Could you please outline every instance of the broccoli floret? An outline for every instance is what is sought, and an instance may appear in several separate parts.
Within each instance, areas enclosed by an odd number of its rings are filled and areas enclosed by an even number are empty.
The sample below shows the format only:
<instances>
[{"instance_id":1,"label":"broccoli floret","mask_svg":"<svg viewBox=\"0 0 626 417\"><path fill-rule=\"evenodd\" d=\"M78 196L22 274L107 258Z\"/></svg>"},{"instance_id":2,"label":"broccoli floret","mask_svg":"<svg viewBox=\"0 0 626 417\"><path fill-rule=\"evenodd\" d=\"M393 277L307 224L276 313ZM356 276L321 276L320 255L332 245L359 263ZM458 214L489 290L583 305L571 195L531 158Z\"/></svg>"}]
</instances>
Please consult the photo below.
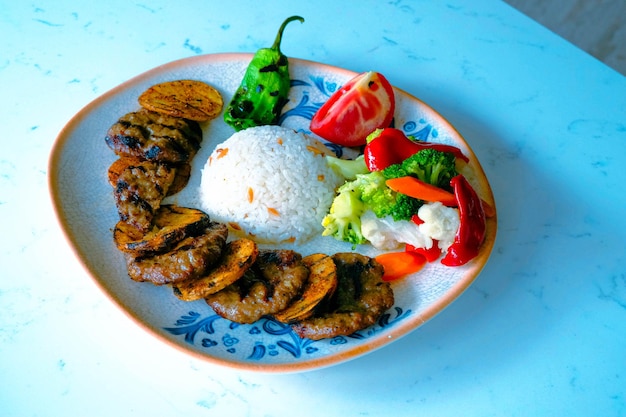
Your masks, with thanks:
<instances>
[{"instance_id":1,"label":"broccoli floret","mask_svg":"<svg viewBox=\"0 0 626 417\"><path fill-rule=\"evenodd\" d=\"M396 220L409 220L418 210L422 203L421 201L396 192L386 186L384 176L380 170L366 174L357 174L355 180L347 182L338 188L336 196L331 205L329 212L322 220L322 226L324 227L323 236L332 236L337 239L355 244L367 243L367 239L363 236L361 228L361 216L367 209L371 210L379 217L391 216Z\"/></svg>"},{"instance_id":2,"label":"broccoli floret","mask_svg":"<svg viewBox=\"0 0 626 417\"><path fill-rule=\"evenodd\" d=\"M455 162L456 159L453 153L438 151L434 149L423 149L408 158L401 163L392 165L383 170L383 174L386 179L397 178L410 175L430 184L445 189L450 189L450 181L457 173Z\"/></svg>"},{"instance_id":3,"label":"broccoli floret","mask_svg":"<svg viewBox=\"0 0 626 417\"><path fill-rule=\"evenodd\" d=\"M339 240L349 242L354 245L368 242L363 236L361 230L361 222L360 218L365 209L365 204L360 200L361 192L359 186L359 179L353 181L347 182L337 189L338 193L332 203L328 214L322 219L322 226L324 227L323 236L331 236Z\"/></svg>"},{"instance_id":4,"label":"broccoli floret","mask_svg":"<svg viewBox=\"0 0 626 417\"><path fill-rule=\"evenodd\" d=\"M396 192L387 187L385 183L386 177L379 171L375 171L371 173L360 177L361 182L360 186L361 192L361 200L365 203L366 207L371 209L379 218L390 216L395 220L409 220L417 211L423 203L419 200Z\"/></svg>"},{"instance_id":5,"label":"broccoli floret","mask_svg":"<svg viewBox=\"0 0 626 417\"><path fill-rule=\"evenodd\" d=\"M398 221L401 220L410 220L412 216L416 214L419 209L424 203L420 200L416 199L400 193L396 193L396 202L390 209L387 214L392 216L394 220Z\"/></svg>"}]
</instances>

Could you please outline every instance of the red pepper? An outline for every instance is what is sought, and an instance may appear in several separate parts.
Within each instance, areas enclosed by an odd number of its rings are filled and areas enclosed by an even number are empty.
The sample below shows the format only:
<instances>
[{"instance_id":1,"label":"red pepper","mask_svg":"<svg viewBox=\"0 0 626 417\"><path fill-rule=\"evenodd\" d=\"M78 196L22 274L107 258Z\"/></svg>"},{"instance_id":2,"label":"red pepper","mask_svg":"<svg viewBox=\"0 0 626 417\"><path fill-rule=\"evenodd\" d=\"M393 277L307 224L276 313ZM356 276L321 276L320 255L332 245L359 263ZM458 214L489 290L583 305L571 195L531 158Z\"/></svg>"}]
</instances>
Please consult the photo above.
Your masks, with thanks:
<instances>
[{"instance_id":1,"label":"red pepper","mask_svg":"<svg viewBox=\"0 0 626 417\"><path fill-rule=\"evenodd\" d=\"M411 221L415 224L419 226L420 225L424 223L426 223L416 214L415 214L411 217Z\"/></svg>"},{"instance_id":2,"label":"red pepper","mask_svg":"<svg viewBox=\"0 0 626 417\"><path fill-rule=\"evenodd\" d=\"M460 217L460 225L454 240L447 253L441 261L441 263L447 266L459 266L464 264L476 257L485 238L486 232L486 218L483 206L482 201L465 177L461 175L456 175L450 182L457 200Z\"/></svg>"},{"instance_id":3,"label":"red pepper","mask_svg":"<svg viewBox=\"0 0 626 417\"><path fill-rule=\"evenodd\" d=\"M364 149L364 156L366 165L370 171L379 171L384 169L391 165L400 163L414 154L424 149L431 148L443 152L449 152L462 159L467 162L470 159L462 153L460 149L455 146L421 141L414 141L408 138L401 130L394 128L385 128L379 135L368 143Z\"/></svg>"},{"instance_id":4,"label":"red pepper","mask_svg":"<svg viewBox=\"0 0 626 417\"><path fill-rule=\"evenodd\" d=\"M438 245L438 241L433 238L433 246L429 249L416 247L406 243L405 251L418 253L426 258L427 262L433 262L439 258L442 252Z\"/></svg>"},{"instance_id":5,"label":"red pepper","mask_svg":"<svg viewBox=\"0 0 626 417\"><path fill-rule=\"evenodd\" d=\"M438 240L433 239L433 243L430 249L416 247L412 245L408 244L405 245L405 251L418 253L426 258L427 262L433 262L439 258L442 252L438 244ZM423 224L425 222L415 213L411 218L412 222L417 225Z\"/></svg>"}]
</instances>

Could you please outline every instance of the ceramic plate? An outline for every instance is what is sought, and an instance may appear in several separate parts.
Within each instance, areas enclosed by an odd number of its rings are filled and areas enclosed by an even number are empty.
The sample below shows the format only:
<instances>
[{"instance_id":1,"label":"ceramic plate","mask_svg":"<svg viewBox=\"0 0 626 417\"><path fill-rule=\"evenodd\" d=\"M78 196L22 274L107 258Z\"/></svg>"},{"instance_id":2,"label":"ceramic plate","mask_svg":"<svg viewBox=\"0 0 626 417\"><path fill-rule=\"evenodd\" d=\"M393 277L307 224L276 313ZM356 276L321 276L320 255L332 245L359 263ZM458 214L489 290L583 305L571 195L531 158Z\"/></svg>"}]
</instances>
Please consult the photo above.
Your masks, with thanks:
<instances>
[{"instance_id":1,"label":"ceramic plate","mask_svg":"<svg viewBox=\"0 0 626 417\"><path fill-rule=\"evenodd\" d=\"M235 368L268 372L297 372L328 366L352 359L382 347L414 330L448 305L471 284L485 264L494 244L496 229L496 217L488 220L487 239L478 257L464 267L448 268L436 262L428 265L416 275L392 283L396 300L395 305L381 317L377 324L350 336L317 341L299 338L289 327L269 319L263 319L251 325L239 325L218 317L206 303L179 301L170 288L135 282L128 278L123 257L112 241L112 229L118 219L111 187L107 181L107 168L117 158L104 142L106 131L121 115L138 109L137 97L146 89L159 82L180 79L195 79L207 82L220 90L226 104L236 89L252 56L248 54L219 54L194 57L163 65L138 76L111 90L86 106L64 127L56 141L50 157L49 182L52 198L60 224L77 256L104 293L141 326L157 337L195 356L217 364ZM308 61L292 59L290 68L293 86L281 120L282 125L308 132L309 121L317 108L346 81L357 74L350 71ZM471 181L484 200L493 204L493 196L484 172L468 144L450 124L426 104L397 89L395 126L420 139L457 145L470 157ZM204 126L204 138L201 151L194 157L191 181L184 190L168 200L181 205L192 201L200 180L200 169L215 146L229 137L233 132L219 117ZM350 245L321 237L307 245L294 247L304 255L322 247L328 253L351 249ZM355 249L369 256L376 253L367 244ZM337 153L348 151L335 147Z\"/></svg>"}]
</instances>

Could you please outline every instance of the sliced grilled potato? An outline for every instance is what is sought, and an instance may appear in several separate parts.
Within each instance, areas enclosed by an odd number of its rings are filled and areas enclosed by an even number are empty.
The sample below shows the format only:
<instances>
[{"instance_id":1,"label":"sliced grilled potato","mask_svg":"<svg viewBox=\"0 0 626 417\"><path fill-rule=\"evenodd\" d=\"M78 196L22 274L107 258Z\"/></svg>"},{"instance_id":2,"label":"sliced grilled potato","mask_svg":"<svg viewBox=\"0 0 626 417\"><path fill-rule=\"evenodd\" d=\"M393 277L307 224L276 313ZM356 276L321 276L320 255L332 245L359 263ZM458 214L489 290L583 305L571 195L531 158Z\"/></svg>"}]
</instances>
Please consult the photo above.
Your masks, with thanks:
<instances>
[{"instance_id":1,"label":"sliced grilled potato","mask_svg":"<svg viewBox=\"0 0 626 417\"><path fill-rule=\"evenodd\" d=\"M177 80L157 84L149 88L141 94L138 100L140 105L149 110L173 116L201 122L207 121L212 119L219 115L223 107L223 99L220 93L213 87L203 82L192 80Z\"/></svg>"},{"instance_id":2,"label":"sliced grilled potato","mask_svg":"<svg viewBox=\"0 0 626 417\"><path fill-rule=\"evenodd\" d=\"M185 301L193 301L202 299L221 290L230 285L242 277L248 270L256 260L259 251L255 242L246 238L241 238L228 243L221 258L211 271L204 276L200 278L179 283L173 286L174 294L179 298Z\"/></svg>"},{"instance_id":3,"label":"sliced grilled potato","mask_svg":"<svg viewBox=\"0 0 626 417\"><path fill-rule=\"evenodd\" d=\"M154 216L152 230L144 234L128 223L121 221L116 224L113 234L114 240L119 250L123 252L138 256L154 253L162 253L169 250L186 237L199 235L210 225L210 217L201 210L173 205L162 205Z\"/></svg>"},{"instance_id":4,"label":"sliced grilled potato","mask_svg":"<svg viewBox=\"0 0 626 417\"><path fill-rule=\"evenodd\" d=\"M316 306L332 295L337 287L338 280L337 275L337 269L332 257L322 254L314 254L303 258L303 262L310 270L309 277L302 294L299 298L293 301L288 308L278 313L274 314L274 318L279 321L285 323L291 323L308 318L313 315Z\"/></svg>"},{"instance_id":5,"label":"sliced grilled potato","mask_svg":"<svg viewBox=\"0 0 626 417\"><path fill-rule=\"evenodd\" d=\"M255 261L258 255L259 250L255 242L246 238L241 238L228 243L222 257L210 272L201 278L186 281L173 285L173 292L180 299L186 301L193 301L202 299L223 289L241 278Z\"/></svg>"}]
</instances>

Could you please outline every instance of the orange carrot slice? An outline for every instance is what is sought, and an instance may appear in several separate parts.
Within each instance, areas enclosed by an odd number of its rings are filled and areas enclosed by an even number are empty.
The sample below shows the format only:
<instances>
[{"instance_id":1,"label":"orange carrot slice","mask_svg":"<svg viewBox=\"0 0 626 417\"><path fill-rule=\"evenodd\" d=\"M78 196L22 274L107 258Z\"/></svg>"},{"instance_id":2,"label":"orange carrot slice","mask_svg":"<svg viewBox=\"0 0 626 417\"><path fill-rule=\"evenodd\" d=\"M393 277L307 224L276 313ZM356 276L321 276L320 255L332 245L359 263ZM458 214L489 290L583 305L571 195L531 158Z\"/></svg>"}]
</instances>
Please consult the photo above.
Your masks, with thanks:
<instances>
[{"instance_id":1,"label":"orange carrot slice","mask_svg":"<svg viewBox=\"0 0 626 417\"><path fill-rule=\"evenodd\" d=\"M421 254L414 252L389 252L376 256L375 260L383 266L384 270L383 281L390 281L398 279L410 274L417 272L422 269L427 262L426 258Z\"/></svg>"},{"instance_id":2,"label":"orange carrot slice","mask_svg":"<svg viewBox=\"0 0 626 417\"><path fill-rule=\"evenodd\" d=\"M440 202L446 206L457 207L457 202L454 194L445 190L422 181L412 176L407 176L386 180L386 184L390 189L414 198L429 202Z\"/></svg>"}]
</instances>

